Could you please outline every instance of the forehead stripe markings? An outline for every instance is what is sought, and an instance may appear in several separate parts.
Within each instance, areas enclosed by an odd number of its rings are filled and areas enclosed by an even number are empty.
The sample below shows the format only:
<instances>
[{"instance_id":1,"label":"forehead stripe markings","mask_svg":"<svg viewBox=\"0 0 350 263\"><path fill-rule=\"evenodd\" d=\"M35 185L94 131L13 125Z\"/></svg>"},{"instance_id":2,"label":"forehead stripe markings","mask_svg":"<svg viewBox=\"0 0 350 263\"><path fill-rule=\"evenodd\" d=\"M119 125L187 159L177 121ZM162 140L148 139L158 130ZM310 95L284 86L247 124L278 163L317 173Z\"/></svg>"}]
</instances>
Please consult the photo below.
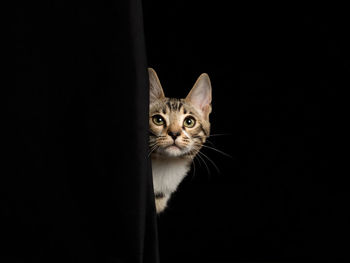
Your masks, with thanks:
<instances>
[{"instance_id":1,"label":"forehead stripe markings","mask_svg":"<svg viewBox=\"0 0 350 263\"><path fill-rule=\"evenodd\" d=\"M183 105L180 101L178 104L178 109L176 110L180 111L180 110Z\"/></svg>"},{"instance_id":2,"label":"forehead stripe markings","mask_svg":"<svg viewBox=\"0 0 350 263\"><path fill-rule=\"evenodd\" d=\"M168 101L166 104L171 112L171 110L172 110L170 102Z\"/></svg>"},{"instance_id":3,"label":"forehead stripe markings","mask_svg":"<svg viewBox=\"0 0 350 263\"><path fill-rule=\"evenodd\" d=\"M176 111L177 110L178 102L179 101L173 101L171 105L173 110Z\"/></svg>"}]
</instances>

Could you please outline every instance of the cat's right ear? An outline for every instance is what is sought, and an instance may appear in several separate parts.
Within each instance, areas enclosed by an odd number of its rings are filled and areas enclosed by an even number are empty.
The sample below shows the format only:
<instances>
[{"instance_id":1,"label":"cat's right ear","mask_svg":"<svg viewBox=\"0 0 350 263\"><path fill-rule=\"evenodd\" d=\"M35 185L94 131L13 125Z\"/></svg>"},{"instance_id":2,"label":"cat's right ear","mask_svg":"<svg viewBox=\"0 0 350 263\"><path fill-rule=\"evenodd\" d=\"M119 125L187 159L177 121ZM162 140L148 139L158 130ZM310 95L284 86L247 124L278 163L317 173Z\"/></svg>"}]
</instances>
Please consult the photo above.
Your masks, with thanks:
<instances>
[{"instance_id":1,"label":"cat's right ear","mask_svg":"<svg viewBox=\"0 0 350 263\"><path fill-rule=\"evenodd\" d=\"M150 103L152 103L157 100L164 98L165 98L165 96L162 88L158 77L154 69L150 68L148 68L149 77L150 93Z\"/></svg>"}]
</instances>

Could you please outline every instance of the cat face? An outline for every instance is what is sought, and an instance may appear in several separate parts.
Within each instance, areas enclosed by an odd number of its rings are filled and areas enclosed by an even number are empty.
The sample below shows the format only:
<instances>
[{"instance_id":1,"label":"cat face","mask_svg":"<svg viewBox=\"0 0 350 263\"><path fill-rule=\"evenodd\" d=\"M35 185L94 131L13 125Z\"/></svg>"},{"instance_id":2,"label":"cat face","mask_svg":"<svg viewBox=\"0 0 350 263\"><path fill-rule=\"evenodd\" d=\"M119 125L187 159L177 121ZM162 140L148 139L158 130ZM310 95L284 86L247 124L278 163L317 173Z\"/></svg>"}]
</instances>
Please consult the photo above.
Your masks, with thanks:
<instances>
[{"instance_id":1,"label":"cat face","mask_svg":"<svg viewBox=\"0 0 350 263\"><path fill-rule=\"evenodd\" d=\"M153 69L149 69L150 87L150 108L149 115L150 147L152 154L156 154L169 157L193 157L200 149L209 135L210 130L209 115L211 111L211 87L210 80L207 74L203 74L199 77L194 86L185 99L166 98L156 73Z\"/></svg>"}]
</instances>

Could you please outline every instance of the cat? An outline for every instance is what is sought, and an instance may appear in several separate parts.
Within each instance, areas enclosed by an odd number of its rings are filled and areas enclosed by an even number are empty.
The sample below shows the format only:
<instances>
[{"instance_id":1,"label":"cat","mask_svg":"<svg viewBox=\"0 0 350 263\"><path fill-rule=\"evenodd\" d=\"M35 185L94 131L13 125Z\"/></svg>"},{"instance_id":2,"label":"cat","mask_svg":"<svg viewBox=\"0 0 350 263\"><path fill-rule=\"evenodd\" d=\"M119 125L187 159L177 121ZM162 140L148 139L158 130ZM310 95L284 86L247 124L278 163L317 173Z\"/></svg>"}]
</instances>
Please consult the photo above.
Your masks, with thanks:
<instances>
[{"instance_id":1,"label":"cat","mask_svg":"<svg viewBox=\"0 0 350 263\"><path fill-rule=\"evenodd\" d=\"M211 113L212 90L209 76L205 73L201 74L188 94L186 98L182 99L170 98L165 97L160 81L154 69L149 68L150 99L149 120L149 135L150 153L152 164L153 184L154 188L156 211L158 214L164 211L170 198L189 171L193 159L200 150L208 137L210 132L209 114Z\"/></svg>"}]
</instances>

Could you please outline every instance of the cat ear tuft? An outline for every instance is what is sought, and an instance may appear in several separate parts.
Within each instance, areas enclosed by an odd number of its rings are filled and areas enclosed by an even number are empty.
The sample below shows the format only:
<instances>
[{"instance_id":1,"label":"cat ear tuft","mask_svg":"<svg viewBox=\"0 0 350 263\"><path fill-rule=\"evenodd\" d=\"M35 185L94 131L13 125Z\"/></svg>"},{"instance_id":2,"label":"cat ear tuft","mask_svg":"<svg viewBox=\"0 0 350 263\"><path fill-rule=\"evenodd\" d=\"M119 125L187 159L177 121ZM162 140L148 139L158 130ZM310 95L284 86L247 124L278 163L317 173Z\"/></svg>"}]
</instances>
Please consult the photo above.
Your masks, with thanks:
<instances>
[{"instance_id":1,"label":"cat ear tuft","mask_svg":"<svg viewBox=\"0 0 350 263\"><path fill-rule=\"evenodd\" d=\"M207 73L202 73L187 96L186 99L189 102L201 113L203 117L208 118L209 115L211 111L212 91L210 79Z\"/></svg>"},{"instance_id":2,"label":"cat ear tuft","mask_svg":"<svg viewBox=\"0 0 350 263\"><path fill-rule=\"evenodd\" d=\"M153 68L148 68L149 77L150 93L150 103L152 103L157 100L164 98L165 96L162 88L158 77L157 74Z\"/></svg>"}]
</instances>

